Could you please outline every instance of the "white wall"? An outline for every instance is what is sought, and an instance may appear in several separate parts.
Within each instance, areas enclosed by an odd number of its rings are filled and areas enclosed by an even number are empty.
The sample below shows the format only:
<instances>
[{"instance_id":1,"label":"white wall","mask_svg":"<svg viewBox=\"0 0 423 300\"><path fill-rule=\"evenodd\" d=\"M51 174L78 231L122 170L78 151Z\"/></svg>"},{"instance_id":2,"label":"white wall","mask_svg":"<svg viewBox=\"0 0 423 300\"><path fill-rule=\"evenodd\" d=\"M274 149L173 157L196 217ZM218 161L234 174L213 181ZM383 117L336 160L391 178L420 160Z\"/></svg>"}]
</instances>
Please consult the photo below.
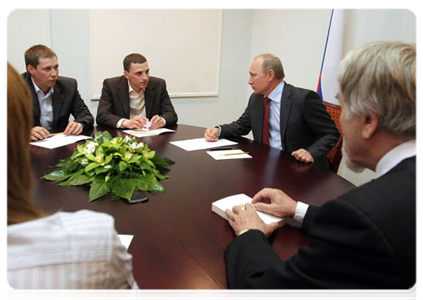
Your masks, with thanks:
<instances>
[{"instance_id":1,"label":"white wall","mask_svg":"<svg viewBox=\"0 0 423 300\"><path fill-rule=\"evenodd\" d=\"M25 50L36 44L43 44L50 45L50 25L49 10L14 10L9 15L7 21L7 61L21 73L25 71L24 54ZM26 24L37 24L37 26L29 26Z\"/></svg>"},{"instance_id":2,"label":"white wall","mask_svg":"<svg viewBox=\"0 0 423 300\"><path fill-rule=\"evenodd\" d=\"M205 127L211 127L220 124L229 122L239 117L245 109L251 91L247 90L248 82L248 75L250 60L250 35L252 23L252 16L253 12L250 10L224 10L223 15L222 49L221 58L221 69L219 97L195 98L176 98L172 100L179 117L180 123Z\"/></svg>"},{"instance_id":3,"label":"white wall","mask_svg":"<svg viewBox=\"0 0 423 300\"><path fill-rule=\"evenodd\" d=\"M344 48L344 53L366 43L376 41L399 41L411 43L416 43L416 16L412 11L404 9L405 10L383 9L363 9L361 10L347 10L346 12Z\"/></svg>"},{"instance_id":4,"label":"white wall","mask_svg":"<svg viewBox=\"0 0 423 300\"><path fill-rule=\"evenodd\" d=\"M50 10L51 46L58 56L59 62L59 69L60 75L69 77L76 78L78 82L78 88L82 97L90 107L91 112L95 115L97 106L89 101L91 92L90 89L91 85L90 80L91 76L90 63L89 34L88 29L89 27L88 10Z\"/></svg>"},{"instance_id":5,"label":"white wall","mask_svg":"<svg viewBox=\"0 0 423 300\"><path fill-rule=\"evenodd\" d=\"M289 83L301 87L313 90L317 89L318 80L325 44L331 14L331 10L287 10L260 10L254 11L252 35L251 40L251 60L256 56L262 53L272 53L276 55L281 59L284 69L286 75L285 80Z\"/></svg>"},{"instance_id":6,"label":"white wall","mask_svg":"<svg viewBox=\"0 0 423 300\"><path fill-rule=\"evenodd\" d=\"M151 73L158 77L166 79L167 88L171 98L201 97L218 96L220 71L220 66L222 23L222 9L200 9L180 10L164 9L142 10L127 9L121 10L99 9L89 10L91 65L91 99L100 99L104 79L117 76L123 73L122 61L125 56L131 53L142 53L148 60ZM150 27L140 27L151 23Z\"/></svg>"},{"instance_id":7,"label":"white wall","mask_svg":"<svg viewBox=\"0 0 423 300\"><path fill-rule=\"evenodd\" d=\"M239 117L245 108L251 89L248 85L248 71L253 57L264 52L274 53L280 57L284 66L287 82L297 86L316 90L323 52L331 13L330 9L290 9L252 10L224 9L223 14L221 62L220 70L219 97L187 98L174 98L172 101L179 116L179 123L207 127L230 122ZM59 56L60 70L61 75L73 77L78 80L80 92L95 116L99 102L90 100L89 10L16 10L11 12L8 19L8 61L21 72L25 71L23 52L33 44L42 43L52 47ZM368 9L366 10L347 10L345 15L344 42L344 53L367 42L381 40L395 40L416 43L416 19L414 14L407 10L381 9ZM373 177L373 173L369 171L363 174L356 175L341 165L339 173L354 183L359 184L367 181ZM28 24L37 24L37 26L28 26Z\"/></svg>"}]
</instances>

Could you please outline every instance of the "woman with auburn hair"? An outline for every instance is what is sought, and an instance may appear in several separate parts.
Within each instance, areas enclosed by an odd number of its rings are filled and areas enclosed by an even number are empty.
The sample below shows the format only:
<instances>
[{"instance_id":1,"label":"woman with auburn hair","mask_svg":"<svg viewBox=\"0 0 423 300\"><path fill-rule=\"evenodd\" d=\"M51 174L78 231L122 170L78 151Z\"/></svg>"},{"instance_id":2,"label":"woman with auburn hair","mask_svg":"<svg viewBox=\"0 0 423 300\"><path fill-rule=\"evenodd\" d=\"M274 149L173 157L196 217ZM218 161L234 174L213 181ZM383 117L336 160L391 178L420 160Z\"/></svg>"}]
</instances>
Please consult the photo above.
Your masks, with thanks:
<instances>
[{"instance_id":1,"label":"woman with auburn hair","mask_svg":"<svg viewBox=\"0 0 423 300\"><path fill-rule=\"evenodd\" d=\"M132 258L120 241L114 227L114 221L112 217L106 214L83 210L71 213L67 212L58 212L51 215L47 215L39 209L31 199L31 187L32 177L29 152L30 133L32 126L32 99L28 88L23 79L9 63L7 67L8 75L7 85L8 153L8 226L7 230L8 238L7 256L8 264L8 281L11 287L19 289L103 289L138 288L132 273Z\"/></svg>"},{"instance_id":2,"label":"woman with auburn hair","mask_svg":"<svg viewBox=\"0 0 423 300\"><path fill-rule=\"evenodd\" d=\"M7 134L8 144L7 148L8 180L8 225L28 221L42 217L43 214L30 199L31 192L32 176L30 166L29 147L30 137L30 133L32 126L32 109L31 96L28 88L21 77L8 63L7 67L8 75L7 97L8 97L7 105L8 119Z\"/></svg>"}]
</instances>

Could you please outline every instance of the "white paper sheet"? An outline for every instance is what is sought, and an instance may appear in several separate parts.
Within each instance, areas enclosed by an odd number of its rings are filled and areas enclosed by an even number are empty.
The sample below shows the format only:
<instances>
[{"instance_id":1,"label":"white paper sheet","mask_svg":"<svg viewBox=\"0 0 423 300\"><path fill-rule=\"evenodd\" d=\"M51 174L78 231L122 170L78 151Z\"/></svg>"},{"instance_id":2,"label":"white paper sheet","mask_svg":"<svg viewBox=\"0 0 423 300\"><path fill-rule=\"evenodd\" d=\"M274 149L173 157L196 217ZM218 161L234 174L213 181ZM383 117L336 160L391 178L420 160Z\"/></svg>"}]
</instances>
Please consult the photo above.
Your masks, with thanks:
<instances>
[{"instance_id":1,"label":"white paper sheet","mask_svg":"<svg viewBox=\"0 0 423 300\"><path fill-rule=\"evenodd\" d=\"M129 248L130 244L131 243L134 236L133 235L119 234L118 236L121 241L121 242L126 248L127 249Z\"/></svg>"},{"instance_id":2,"label":"white paper sheet","mask_svg":"<svg viewBox=\"0 0 423 300\"><path fill-rule=\"evenodd\" d=\"M194 139L177 141L170 142L170 143L187 151L190 151L206 149L231 145L233 145L237 144L236 142L230 141L226 139L219 139L218 141L214 142L207 142L205 138L196 138L198 139Z\"/></svg>"},{"instance_id":3,"label":"white paper sheet","mask_svg":"<svg viewBox=\"0 0 423 300\"><path fill-rule=\"evenodd\" d=\"M147 130L124 130L125 133L138 137L144 137L158 135L167 132L175 132L175 130L173 130L165 128L159 128L161 129Z\"/></svg>"},{"instance_id":4,"label":"white paper sheet","mask_svg":"<svg viewBox=\"0 0 423 300\"><path fill-rule=\"evenodd\" d=\"M32 145L45 148L52 149L56 148L75 143L82 140L91 139L91 137L90 136L78 135L71 135L57 134L59 135L52 136L52 137L29 143Z\"/></svg>"},{"instance_id":5,"label":"white paper sheet","mask_svg":"<svg viewBox=\"0 0 423 300\"><path fill-rule=\"evenodd\" d=\"M252 199L248 196L244 194L239 194L230 196L214 202L212 204L212 211L224 218L227 219L225 211L227 209L231 210L235 206L239 206L243 205L247 203L251 203ZM265 213L257 211L258 214L263 221L267 224L274 222L279 222L281 225L284 224L285 220L284 218L279 218L275 216Z\"/></svg>"},{"instance_id":6,"label":"white paper sheet","mask_svg":"<svg viewBox=\"0 0 423 300\"><path fill-rule=\"evenodd\" d=\"M208 154L216 160L223 160L234 159L238 159L253 158L249 154L239 149L234 149L236 150L227 150L211 151L207 151Z\"/></svg>"}]
</instances>

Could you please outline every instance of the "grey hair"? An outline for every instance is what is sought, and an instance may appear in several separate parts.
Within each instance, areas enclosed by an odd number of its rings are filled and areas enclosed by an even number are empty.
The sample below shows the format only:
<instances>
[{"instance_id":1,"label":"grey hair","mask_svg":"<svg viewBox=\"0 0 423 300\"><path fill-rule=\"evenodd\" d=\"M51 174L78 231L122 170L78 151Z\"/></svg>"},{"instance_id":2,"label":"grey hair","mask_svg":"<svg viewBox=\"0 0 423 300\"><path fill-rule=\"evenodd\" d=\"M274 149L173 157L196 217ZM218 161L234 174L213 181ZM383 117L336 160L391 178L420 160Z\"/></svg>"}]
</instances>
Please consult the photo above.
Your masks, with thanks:
<instances>
[{"instance_id":1,"label":"grey hair","mask_svg":"<svg viewBox=\"0 0 423 300\"><path fill-rule=\"evenodd\" d=\"M279 80L283 80L285 76L284 70L282 64L280 60L277 56L272 54L266 53L267 54L262 54L255 57L255 59L260 58L262 58L262 62L261 67L264 72L268 72L269 70L273 70L275 73L275 77Z\"/></svg>"},{"instance_id":2,"label":"grey hair","mask_svg":"<svg viewBox=\"0 0 423 300\"><path fill-rule=\"evenodd\" d=\"M415 45L399 42L378 42L365 45L349 52L339 65L337 78L344 98L347 119L359 115L365 115L371 112L375 113L379 121L378 130L387 132L397 137L408 139L414 139L416 134L416 49Z\"/></svg>"}]
</instances>

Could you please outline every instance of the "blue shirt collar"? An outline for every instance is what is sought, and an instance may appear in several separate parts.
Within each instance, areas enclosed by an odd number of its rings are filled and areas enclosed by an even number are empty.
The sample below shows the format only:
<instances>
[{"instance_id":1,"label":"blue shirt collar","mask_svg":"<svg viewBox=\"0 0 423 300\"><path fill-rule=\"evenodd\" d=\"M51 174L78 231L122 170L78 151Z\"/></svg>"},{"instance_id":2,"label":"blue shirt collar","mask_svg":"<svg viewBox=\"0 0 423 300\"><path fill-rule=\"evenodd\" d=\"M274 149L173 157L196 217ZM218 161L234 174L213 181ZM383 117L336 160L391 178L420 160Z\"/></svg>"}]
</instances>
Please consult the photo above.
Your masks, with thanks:
<instances>
[{"instance_id":1,"label":"blue shirt collar","mask_svg":"<svg viewBox=\"0 0 423 300\"><path fill-rule=\"evenodd\" d=\"M276 88L272 90L270 94L268 96L269 99L275 102L280 103L285 83L283 80L277 85L277 87Z\"/></svg>"}]
</instances>

